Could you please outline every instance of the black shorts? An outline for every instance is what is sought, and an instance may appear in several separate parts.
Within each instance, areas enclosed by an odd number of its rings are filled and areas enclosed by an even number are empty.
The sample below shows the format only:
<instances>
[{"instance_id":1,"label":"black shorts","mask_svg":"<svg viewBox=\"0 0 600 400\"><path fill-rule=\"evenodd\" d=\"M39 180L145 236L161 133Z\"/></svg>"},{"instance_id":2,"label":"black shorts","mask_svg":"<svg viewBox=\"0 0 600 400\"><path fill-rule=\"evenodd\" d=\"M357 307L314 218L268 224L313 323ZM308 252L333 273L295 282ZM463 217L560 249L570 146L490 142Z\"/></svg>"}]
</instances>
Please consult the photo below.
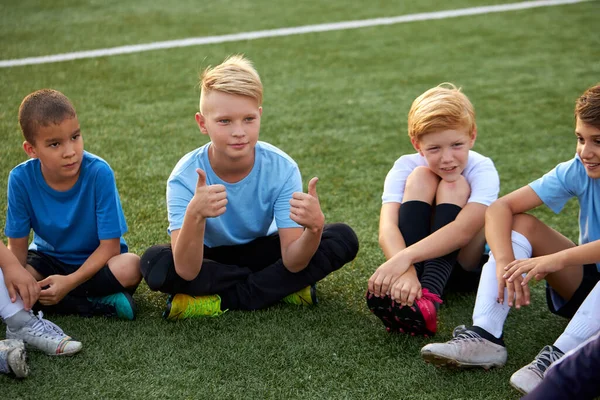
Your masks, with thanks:
<instances>
[{"instance_id":1,"label":"black shorts","mask_svg":"<svg viewBox=\"0 0 600 400\"><path fill-rule=\"evenodd\" d=\"M584 272L582 282L568 301L563 300L547 283L546 286L546 298L548 307L551 312L557 315L571 319L588 295L600 280L600 273L597 269L596 264L586 264L584 267ZM554 300L564 303L558 307L556 306Z\"/></svg>"},{"instance_id":2,"label":"black shorts","mask_svg":"<svg viewBox=\"0 0 600 400\"><path fill-rule=\"evenodd\" d=\"M70 294L77 296L88 297L104 296L115 293L122 292L126 290L115 277L106 264L94 276L71 291ZM80 265L73 265L64 263L53 257L38 251L32 250L28 250L27 264L31 265L38 273L44 277L52 275L68 275L79 269Z\"/></svg>"}]
</instances>

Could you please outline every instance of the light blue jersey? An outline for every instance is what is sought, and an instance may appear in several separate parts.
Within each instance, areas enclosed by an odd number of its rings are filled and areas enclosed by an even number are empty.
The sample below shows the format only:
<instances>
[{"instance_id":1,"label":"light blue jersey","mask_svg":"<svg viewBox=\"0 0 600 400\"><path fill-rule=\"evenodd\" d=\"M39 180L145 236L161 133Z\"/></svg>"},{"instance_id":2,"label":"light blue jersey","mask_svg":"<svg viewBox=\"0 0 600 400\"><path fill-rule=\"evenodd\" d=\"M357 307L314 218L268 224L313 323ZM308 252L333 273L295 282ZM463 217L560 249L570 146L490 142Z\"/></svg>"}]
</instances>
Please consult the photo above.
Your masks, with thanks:
<instances>
[{"instance_id":1,"label":"light blue jersey","mask_svg":"<svg viewBox=\"0 0 600 400\"><path fill-rule=\"evenodd\" d=\"M590 178L586 173L585 168L577 154L572 160L560 164L543 176L529 185L546 205L555 213L559 213L569 199L574 197L578 199L580 209L579 216L579 244L583 245L600 239L600 179ZM600 272L600 260L595 264Z\"/></svg>"},{"instance_id":2,"label":"light blue jersey","mask_svg":"<svg viewBox=\"0 0 600 400\"><path fill-rule=\"evenodd\" d=\"M279 228L293 228L302 227L290 219L290 202L293 192L302 192L302 180L297 164L286 154L274 146L258 141L255 147L255 161L251 172L239 182L228 183L220 179L211 168L208 156L209 143L187 154L177 163L168 180L167 187L167 203L169 224L168 233L181 229L187 207L195 193L198 177L196 170L198 167L206 172L206 185L220 184L225 186L228 200L225 213L218 217L207 219L204 240L205 245L212 247L247 243L259 237L263 237L273 233Z\"/></svg>"},{"instance_id":3,"label":"light blue jersey","mask_svg":"<svg viewBox=\"0 0 600 400\"><path fill-rule=\"evenodd\" d=\"M113 172L105 160L84 151L78 180L72 188L63 192L52 189L46 182L42 174L39 159L31 159L18 165L10 173L8 183L8 204L5 235L10 238L20 238L27 237L33 228L34 238L29 248L49 255L67 264L82 265L98 247L101 240L120 238L122 254L129 250L122 236L128 230L121 205Z\"/></svg>"}]
</instances>

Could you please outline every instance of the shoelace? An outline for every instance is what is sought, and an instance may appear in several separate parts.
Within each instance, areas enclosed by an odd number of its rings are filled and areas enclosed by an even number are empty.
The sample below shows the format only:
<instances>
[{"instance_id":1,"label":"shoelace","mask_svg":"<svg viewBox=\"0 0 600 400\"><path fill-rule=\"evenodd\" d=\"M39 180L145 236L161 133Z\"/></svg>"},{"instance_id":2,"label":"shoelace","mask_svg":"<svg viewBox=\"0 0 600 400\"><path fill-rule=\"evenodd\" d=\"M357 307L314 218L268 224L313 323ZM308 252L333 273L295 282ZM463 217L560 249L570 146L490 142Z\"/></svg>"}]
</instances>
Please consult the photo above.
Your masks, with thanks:
<instances>
[{"instance_id":1,"label":"shoelace","mask_svg":"<svg viewBox=\"0 0 600 400\"><path fill-rule=\"evenodd\" d=\"M465 325L460 325L453 330L453 337L449 342L476 341L482 341L483 339L479 334L471 330L467 329Z\"/></svg>"},{"instance_id":2,"label":"shoelace","mask_svg":"<svg viewBox=\"0 0 600 400\"><path fill-rule=\"evenodd\" d=\"M219 303L210 299L201 299L195 298L188 302L188 306L185 313L193 315L197 314L214 316L219 314L221 312Z\"/></svg>"},{"instance_id":3,"label":"shoelace","mask_svg":"<svg viewBox=\"0 0 600 400\"><path fill-rule=\"evenodd\" d=\"M434 303L442 304L443 302L440 297L436 294L431 292L427 289L426 288L422 290L422 295L421 299L425 299L430 301Z\"/></svg>"},{"instance_id":4,"label":"shoelace","mask_svg":"<svg viewBox=\"0 0 600 400\"><path fill-rule=\"evenodd\" d=\"M532 371L542 378L545 372L552 363L556 361L564 355L562 352L554 350L552 346L546 345L540 352L528 367L528 369Z\"/></svg>"},{"instance_id":5,"label":"shoelace","mask_svg":"<svg viewBox=\"0 0 600 400\"><path fill-rule=\"evenodd\" d=\"M41 335L45 335L54 337L58 336L60 337L64 336L64 333L60 327L50 321L43 319L43 312L39 311L37 316L32 313L31 311L31 315L36 319L32 326L32 330Z\"/></svg>"}]
</instances>

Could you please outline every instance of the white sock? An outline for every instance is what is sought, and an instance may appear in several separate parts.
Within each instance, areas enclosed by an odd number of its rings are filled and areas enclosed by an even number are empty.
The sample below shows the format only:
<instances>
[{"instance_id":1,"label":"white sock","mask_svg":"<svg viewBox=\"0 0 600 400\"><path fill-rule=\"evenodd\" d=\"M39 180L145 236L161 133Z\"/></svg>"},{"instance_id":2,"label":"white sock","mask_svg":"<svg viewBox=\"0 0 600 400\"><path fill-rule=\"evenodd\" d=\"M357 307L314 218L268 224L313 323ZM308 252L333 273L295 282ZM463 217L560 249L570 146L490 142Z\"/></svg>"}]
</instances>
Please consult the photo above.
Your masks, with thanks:
<instances>
[{"instance_id":1,"label":"white sock","mask_svg":"<svg viewBox=\"0 0 600 400\"><path fill-rule=\"evenodd\" d=\"M553 344L565 353L575 348L582 343L595 334L600 330L600 281L588 295L575 314L560 337Z\"/></svg>"},{"instance_id":2,"label":"white sock","mask_svg":"<svg viewBox=\"0 0 600 400\"><path fill-rule=\"evenodd\" d=\"M484 329L497 338L502 337L503 325L510 309L507 305L508 299L507 288L504 292L504 303L500 305L497 301L498 293L498 285L496 275L496 261L491 251L488 262L483 266L474 309L473 314L473 324ZM526 237L516 231L512 231L511 236L513 250L515 259L519 259L530 258L532 254L532 247Z\"/></svg>"},{"instance_id":3,"label":"white sock","mask_svg":"<svg viewBox=\"0 0 600 400\"><path fill-rule=\"evenodd\" d=\"M5 284L3 275L0 269L0 317L5 320L10 317L14 315L18 312L24 309L24 305L20 297L17 294L17 300L13 303L10 298L8 291Z\"/></svg>"}]
</instances>

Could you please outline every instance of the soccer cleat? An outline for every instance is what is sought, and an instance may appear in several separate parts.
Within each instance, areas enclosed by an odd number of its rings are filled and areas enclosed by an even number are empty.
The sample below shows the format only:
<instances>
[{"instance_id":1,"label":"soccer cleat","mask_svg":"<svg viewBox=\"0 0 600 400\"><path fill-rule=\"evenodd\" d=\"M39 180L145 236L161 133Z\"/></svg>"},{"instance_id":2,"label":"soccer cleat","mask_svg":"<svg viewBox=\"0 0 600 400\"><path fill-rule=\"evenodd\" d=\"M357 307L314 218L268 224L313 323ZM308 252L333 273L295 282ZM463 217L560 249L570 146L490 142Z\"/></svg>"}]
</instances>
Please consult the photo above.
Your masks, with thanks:
<instances>
[{"instance_id":1,"label":"soccer cleat","mask_svg":"<svg viewBox=\"0 0 600 400\"><path fill-rule=\"evenodd\" d=\"M7 339L0 341L0 373L11 374L18 378L24 378L28 376L29 372L29 368L27 364L27 360L25 346L22 340Z\"/></svg>"},{"instance_id":2,"label":"soccer cleat","mask_svg":"<svg viewBox=\"0 0 600 400\"><path fill-rule=\"evenodd\" d=\"M388 332L399 332L401 328L400 326L394 318L392 302L391 298L388 296L381 297L377 297L373 294L367 291L365 296L366 296L367 305L370 311L378 317L382 321Z\"/></svg>"},{"instance_id":3,"label":"soccer cleat","mask_svg":"<svg viewBox=\"0 0 600 400\"><path fill-rule=\"evenodd\" d=\"M82 344L74 340L63 332L57 325L47 320L43 319L43 313L40 311L36 317L31 311L32 320L28 323L16 331L11 331L7 326L6 331L6 338L21 340L27 345L43 352L49 355L71 355L79 352L82 348Z\"/></svg>"},{"instance_id":4,"label":"soccer cleat","mask_svg":"<svg viewBox=\"0 0 600 400\"><path fill-rule=\"evenodd\" d=\"M434 303L442 304L442 301L438 295L430 292L428 289L423 289L421 298L415 300L412 306L402 306L398 304L393 307L394 319L399 325L403 332L409 333L414 336L415 335L434 336L437 330L437 311Z\"/></svg>"},{"instance_id":5,"label":"soccer cleat","mask_svg":"<svg viewBox=\"0 0 600 400\"><path fill-rule=\"evenodd\" d=\"M542 381L545 374L550 365L562 357L564 354L561 350L556 347L551 345L547 345L541 350L532 362L515 372L510 379L510 384L521 393L526 394L530 392Z\"/></svg>"},{"instance_id":6,"label":"soccer cleat","mask_svg":"<svg viewBox=\"0 0 600 400\"><path fill-rule=\"evenodd\" d=\"M507 355L506 348L483 337L476 331L482 328L467 328L463 325L455 328L453 332L453 339L445 343L434 343L424 346L421 350L421 355L426 362L431 363L437 366L446 366L464 368L480 367L485 369L489 369L493 367L501 367L506 363Z\"/></svg>"},{"instance_id":7,"label":"soccer cleat","mask_svg":"<svg viewBox=\"0 0 600 400\"><path fill-rule=\"evenodd\" d=\"M318 300L316 292L316 285L312 285L304 288L297 292L291 294L283 298L282 301L287 304L297 305L304 306L309 306L318 304Z\"/></svg>"},{"instance_id":8,"label":"soccer cleat","mask_svg":"<svg viewBox=\"0 0 600 400\"><path fill-rule=\"evenodd\" d=\"M136 308L135 303L131 295L127 292L121 292L101 297L93 297L87 298L100 310L105 310L100 313L107 316L116 316L121 319L131 320L135 320Z\"/></svg>"},{"instance_id":9,"label":"soccer cleat","mask_svg":"<svg viewBox=\"0 0 600 400\"><path fill-rule=\"evenodd\" d=\"M169 295L166 308L163 314L163 318L171 321L199 317L214 317L222 315L227 310L222 311L220 307L221 303L221 299L218 295L198 296L192 296L184 294Z\"/></svg>"}]
</instances>

